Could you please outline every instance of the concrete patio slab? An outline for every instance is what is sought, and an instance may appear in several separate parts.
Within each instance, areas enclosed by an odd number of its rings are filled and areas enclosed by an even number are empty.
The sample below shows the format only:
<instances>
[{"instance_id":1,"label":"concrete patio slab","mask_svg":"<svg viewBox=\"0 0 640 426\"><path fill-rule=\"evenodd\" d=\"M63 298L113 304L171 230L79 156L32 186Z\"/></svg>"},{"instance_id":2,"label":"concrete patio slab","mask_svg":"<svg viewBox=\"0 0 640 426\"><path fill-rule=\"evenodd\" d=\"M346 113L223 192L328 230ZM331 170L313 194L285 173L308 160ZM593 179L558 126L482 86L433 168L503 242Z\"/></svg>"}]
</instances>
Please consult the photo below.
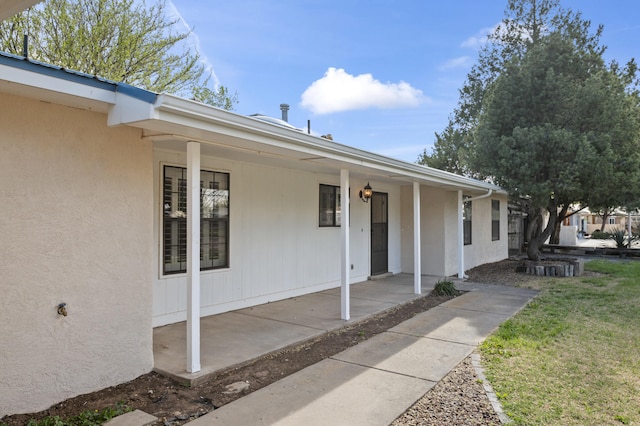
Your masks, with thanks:
<instances>
[{"instance_id":1,"label":"concrete patio slab","mask_svg":"<svg viewBox=\"0 0 640 426\"><path fill-rule=\"evenodd\" d=\"M256 358L314 337L324 332L337 329L347 324L363 320L378 313L427 294L433 287L438 277L422 276L423 293L419 295L413 293L413 274L398 274L376 281L368 281L351 285L350 321L341 320L340 288L332 289L225 313L201 318L201 371L194 373L186 372L186 322L154 328L154 358L155 370L188 385L195 385L204 381L218 371L248 362Z\"/></svg>"},{"instance_id":2,"label":"concrete patio slab","mask_svg":"<svg viewBox=\"0 0 640 426\"><path fill-rule=\"evenodd\" d=\"M323 330L265 318L253 317L248 319L247 315L234 312L230 312L222 315L201 318L201 358L202 370L196 373L187 373L186 368L186 332L184 323L170 325L154 330L154 352L155 370L171 377L183 383L195 385L213 372L239 364L303 340L323 333Z\"/></svg>"},{"instance_id":3,"label":"concrete patio slab","mask_svg":"<svg viewBox=\"0 0 640 426\"><path fill-rule=\"evenodd\" d=\"M396 304L406 302L422 295L428 294L433 288L439 277L427 276L421 276L421 294L417 296L414 292L413 274L398 274L390 277L379 280L368 281L350 285L350 292L352 299L358 299L360 298L388 302ZM340 287L328 290L321 292L340 297Z\"/></svg>"},{"instance_id":4,"label":"concrete patio slab","mask_svg":"<svg viewBox=\"0 0 640 426\"><path fill-rule=\"evenodd\" d=\"M332 357L334 359L404 375L437 382L474 350L476 346L390 332L385 332L361 343Z\"/></svg>"},{"instance_id":5,"label":"concrete patio slab","mask_svg":"<svg viewBox=\"0 0 640 426\"><path fill-rule=\"evenodd\" d=\"M341 319L340 297L323 293L315 293L299 298L294 298L267 304L260 305L240 310L236 312L250 316L275 320L287 323L296 324L321 330L328 331L344 325L345 321ZM351 322L357 321L397 305L397 303L372 299L352 297L350 306L351 312Z\"/></svg>"},{"instance_id":6,"label":"concrete patio slab","mask_svg":"<svg viewBox=\"0 0 640 426\"><path fill-rule=\"evenodd\" d=\"M364 367L331 359L327 359L295 374L222 407L190 423L194 426L211 425L275 425L310 426L341 425L364 426L389 425L406 407L407 401L416 401L436 383L415 378Z\"/></svg>"}]
</instances>

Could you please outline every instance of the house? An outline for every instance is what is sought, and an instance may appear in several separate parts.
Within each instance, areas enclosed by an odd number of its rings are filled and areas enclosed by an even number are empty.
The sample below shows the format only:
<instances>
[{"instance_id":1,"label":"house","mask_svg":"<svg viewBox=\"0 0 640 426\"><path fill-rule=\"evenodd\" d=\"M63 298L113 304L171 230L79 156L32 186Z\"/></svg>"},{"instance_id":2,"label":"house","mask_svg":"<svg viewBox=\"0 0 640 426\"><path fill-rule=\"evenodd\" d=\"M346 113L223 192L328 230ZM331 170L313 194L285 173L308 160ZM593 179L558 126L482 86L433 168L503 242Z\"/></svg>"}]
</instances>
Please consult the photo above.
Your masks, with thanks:
<instances>
[{"instance_id":1,"label":"house","mask_svg":"<svg viewBox=\"0 0 640 426\"><path fill-rule=\"evenodd\" d=\"M576 206L569 210L570 216L563 221L563 227L573 226L577 231L578 237L587 236L599 231L603 228L603 218L601 214L592 211L587 207ZM629 230L629 223L634 231L640 222L640 218L636 209L630 211L626 209L616 208L611 211L605 218L604 231L610 233L620 229Z\"/></svg>"},{"instance_id":2,"label":"house","mask_svg":"<svg viewBox=\"0 0 640 426\"><path fill-rule=\"evenodd\" d=\"M341 317L349 319L349 285L379 274L412 273L419 292L421 275L462 276L467 268L507 258L507 194L498 187L472 179L374 154L329 140L167 94L159 94L6 54L0 54L0 211L2 307L0 311L0 384L0 416L41 410L68 398L130 380L153 369L152 330L158 326L186 320L190 341L187 371L199 370L199 317L338 287L342 288ZM25 2L2 0L1 8Z\"/></svg>"}]
</instances>

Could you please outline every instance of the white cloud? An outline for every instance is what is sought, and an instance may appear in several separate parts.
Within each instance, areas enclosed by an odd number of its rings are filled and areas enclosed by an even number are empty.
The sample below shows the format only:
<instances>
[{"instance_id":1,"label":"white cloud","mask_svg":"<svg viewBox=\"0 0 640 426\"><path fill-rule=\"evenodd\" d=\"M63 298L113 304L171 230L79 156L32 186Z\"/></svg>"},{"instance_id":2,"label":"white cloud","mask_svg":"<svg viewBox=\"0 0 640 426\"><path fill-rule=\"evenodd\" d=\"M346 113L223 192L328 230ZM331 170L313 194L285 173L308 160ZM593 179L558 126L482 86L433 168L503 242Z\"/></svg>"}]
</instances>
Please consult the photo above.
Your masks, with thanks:
<instances>
[{"instance_id":1,"label":"white cloud","mask_svg":"<svg viewBox=\"0 0 640 426\"><path fill-rule=\"evenodd\" d=\"M499 24L497 24L493 27L484 28L479 31L474 35L462 42L461 47L474 49L475 50L479 50L482 46L482 45L486 43L488 39L488 35L495 31Z\"/></svg>"},{"instance_id":2,"label":"white cloud","mask_svg":"<svg viewBox=\"0 0 640 426\"><path fill-rule=\"evenodd\" d=\"M452 59L446 62L440 66L440 70L447 70L459 68L465 68L470 67L473 63L473 59L469 56L464 56Z\"/></svg>"},{"instance_id":3,"label":"white cloud","mask_svg":"<svg viewBox=\"0 0 640 426\"><path fill-rule=\"evenodd\" d=\"M330 66L323 77L311 84L301 96L301 106L310 110L316 114L327 114L342 111L373 108L386 108L409 107L417 106L427 99L421 90L415 88L403 81L396 83L383 83L373 78L372 74L363 74L355 76L347 73L344 69L337 69Z\"/></svg>"},{"instance_id":4,"label":"white cloud","mask_svg":"<svg viewBox=\"0 0 640 426\"><path fill-rule=\"evenodd\" d=\"M211 76L216 89L220 86L220 82L214 70L213 66L202 52L200 40L198 36L192 29L180 13L177 8L171 0L166 2L166 11L168 18L177 20L177 25L183 27L183 30L190 32L186 40L187 46L193 49L196 53L200 55L200 61L205 69L205 74Z\"/></svg>"}]
</instances>

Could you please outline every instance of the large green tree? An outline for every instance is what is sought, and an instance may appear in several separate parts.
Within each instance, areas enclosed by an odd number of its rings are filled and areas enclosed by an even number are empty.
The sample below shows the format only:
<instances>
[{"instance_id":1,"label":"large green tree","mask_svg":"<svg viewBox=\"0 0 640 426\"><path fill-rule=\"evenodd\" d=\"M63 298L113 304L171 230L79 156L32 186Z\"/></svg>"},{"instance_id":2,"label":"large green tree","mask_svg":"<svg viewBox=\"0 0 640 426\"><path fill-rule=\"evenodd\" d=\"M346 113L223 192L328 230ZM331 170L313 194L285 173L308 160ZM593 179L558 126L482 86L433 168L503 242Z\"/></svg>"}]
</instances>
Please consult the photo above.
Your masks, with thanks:
<instances>
[{"instance_id":1,"label":"large green tree","mask_svg":"<svg viewBox=\"0 0 640 426\"><path fill-rule=\"evenodd\" d=\"M479 53L478 60L469 73L460 93L459 102L443 132L436 134L434 149L419 156L418 163L481 179L490 178L485 170L477 169L473 160L476 154L476 132L479 120L487 104L486 99L499 78L512 62L522 60L527 53L543 42L549 34L555 33L571 41L577 49L594 58L601 57L606 48L598 43L604 27L600 26L591 33L591 22L583 19L581 14L561 8L560 0L508 0L504 19L488 37L488 41ZM630 170L626 165L627 161L622 159L616 172L598 174L598 186L589 188L589 208L603 211L626 204L635 195L622 193L632 179L620 170ZM611 64L611 70L619 76L618 81L630 86L635 78L635 63L630 62L625 69L620 69L617 64ZM539 222L540 209L536 208L526 199L515 199L529 213L531 229ZM560 226L570 206L562 204L550 241L558 243ZM527 235L535 235L542 230L538 228L527 230ZM637 200L629 205L637 205Z\"/></svg>"},{"instance_id":2,"label":"large green tree","mask_svg":"<svg viewBox=\"0 0 640 426\"><path fill-rule=\"evenodd\" d=\"M125 82L151 91L173 93L230 110L237 101L237 95L230 96L225 87L208 88L212 76L201 60L200 54L185 43L191 32L177 30L177 19L167 17L164 0L160 0L151 6L132 0L48 0L43 4L0 23L0 49L18 55L23 55L23 34L29 33L28 53L30 58L119 82Z\"/></svg>"},{"instance_id":3,"label":"large green tree","mask_svg":"<svg viewBox=\"0 0 640 426\"><path fill-rule=\"evenodd\" d=\"M482 109L485 96L497 79L504 71L508 63L514 59L522 58L528 50L537 45L549 33L558 31L572 38L581 48L602 54L603 48L598 46L598 38L602 30L600 26L594 34L589 34L590 22L582 19L581 14L562 9L559 0L508 0L504 18L487 37L487 41L479 53L477 62L468 74L465 82L459 93L459 101L450 118L447 126L442 133L436 133L436 140L431 151L425 150L416 161L421 164L481 179L487 177L470 165L475 151L475 132Z\"/></svg>"},{"instance_id":4,"label":"large green tree","mask_svg":"<svg viewBox=\"0 0 640 426\"><path fill-rule=\"evenodd\" d=\"M507 189L512 195L528 199L534 212L547 211L549 219L545 229L529 241L528 254L531 259L538 259L540 246L551 234L571 204L617 203L621 205L638 197L640 186L640 132L638 95L628 88L635 75L635 65L632 61L623 71L615 64L605 66L600 49L593 49L582 44L571 34L557 31L544 36L521 57L513 57L486 93L475 131L475 151L471 166Z\"/></svg>"}]
</instances>

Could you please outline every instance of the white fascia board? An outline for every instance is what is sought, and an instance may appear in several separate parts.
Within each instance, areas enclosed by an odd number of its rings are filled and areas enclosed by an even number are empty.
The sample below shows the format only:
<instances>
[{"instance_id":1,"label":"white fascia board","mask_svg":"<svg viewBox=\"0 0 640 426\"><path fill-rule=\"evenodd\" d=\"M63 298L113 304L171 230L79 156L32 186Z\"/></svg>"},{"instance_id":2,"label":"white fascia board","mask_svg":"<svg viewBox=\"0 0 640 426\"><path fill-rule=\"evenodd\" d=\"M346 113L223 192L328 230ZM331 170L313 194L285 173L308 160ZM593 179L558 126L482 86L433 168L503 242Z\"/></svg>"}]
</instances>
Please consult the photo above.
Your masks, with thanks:
<instances>
[{"instance_id":1,"label":"white fascia board","mask_svg":"<svg viewBox=\"0 0 640 426\"><path fill-rule=\"evenodd\" d=\"M228 135L243 138L275 147L288 149L341 162L371 169L399 179L427 183L434 183L472 191L483 191L492 190L496 193L507 194L504 190L496 185L432 168L398 160L345 145L326 139L270 124L252 118L172 95L164 94L158 96L155 105L156 115L155 119L163 120L204 130L214 126L218 131L223 128Z\"/></svg>"},{"instance_id":2,"label":"white fascia board","mask_svg":"<svg viewBox=\"0 0 640 426\"><path fill-rule=\"evenodd\" d=\"M29 96L29 91L31 90L37 93L37 97L47 101L72 106L78 106L76 102L70 101L68 97L77 98L80 104L84 104L88 102L92 102L111 105L115 103L115 92L72 81L61 79L57 77L4 65L0 65L0 81L22 86L21 91ZM56 96L60 96L59 100Z\"/></svg>"},{"instance_id":3,"label":"white fascia board","mask_svg":"<svg viewBox=\"0 0 640 426\"><path fill-rule=\"evenodd\" d=\"M154 105L150 103L119 92L115 93L115 100L114 104L110 109L108 115L108 126L129 125L143 121L157 119L158 115L155 110Z\"/></svg>"}]
</instances>

